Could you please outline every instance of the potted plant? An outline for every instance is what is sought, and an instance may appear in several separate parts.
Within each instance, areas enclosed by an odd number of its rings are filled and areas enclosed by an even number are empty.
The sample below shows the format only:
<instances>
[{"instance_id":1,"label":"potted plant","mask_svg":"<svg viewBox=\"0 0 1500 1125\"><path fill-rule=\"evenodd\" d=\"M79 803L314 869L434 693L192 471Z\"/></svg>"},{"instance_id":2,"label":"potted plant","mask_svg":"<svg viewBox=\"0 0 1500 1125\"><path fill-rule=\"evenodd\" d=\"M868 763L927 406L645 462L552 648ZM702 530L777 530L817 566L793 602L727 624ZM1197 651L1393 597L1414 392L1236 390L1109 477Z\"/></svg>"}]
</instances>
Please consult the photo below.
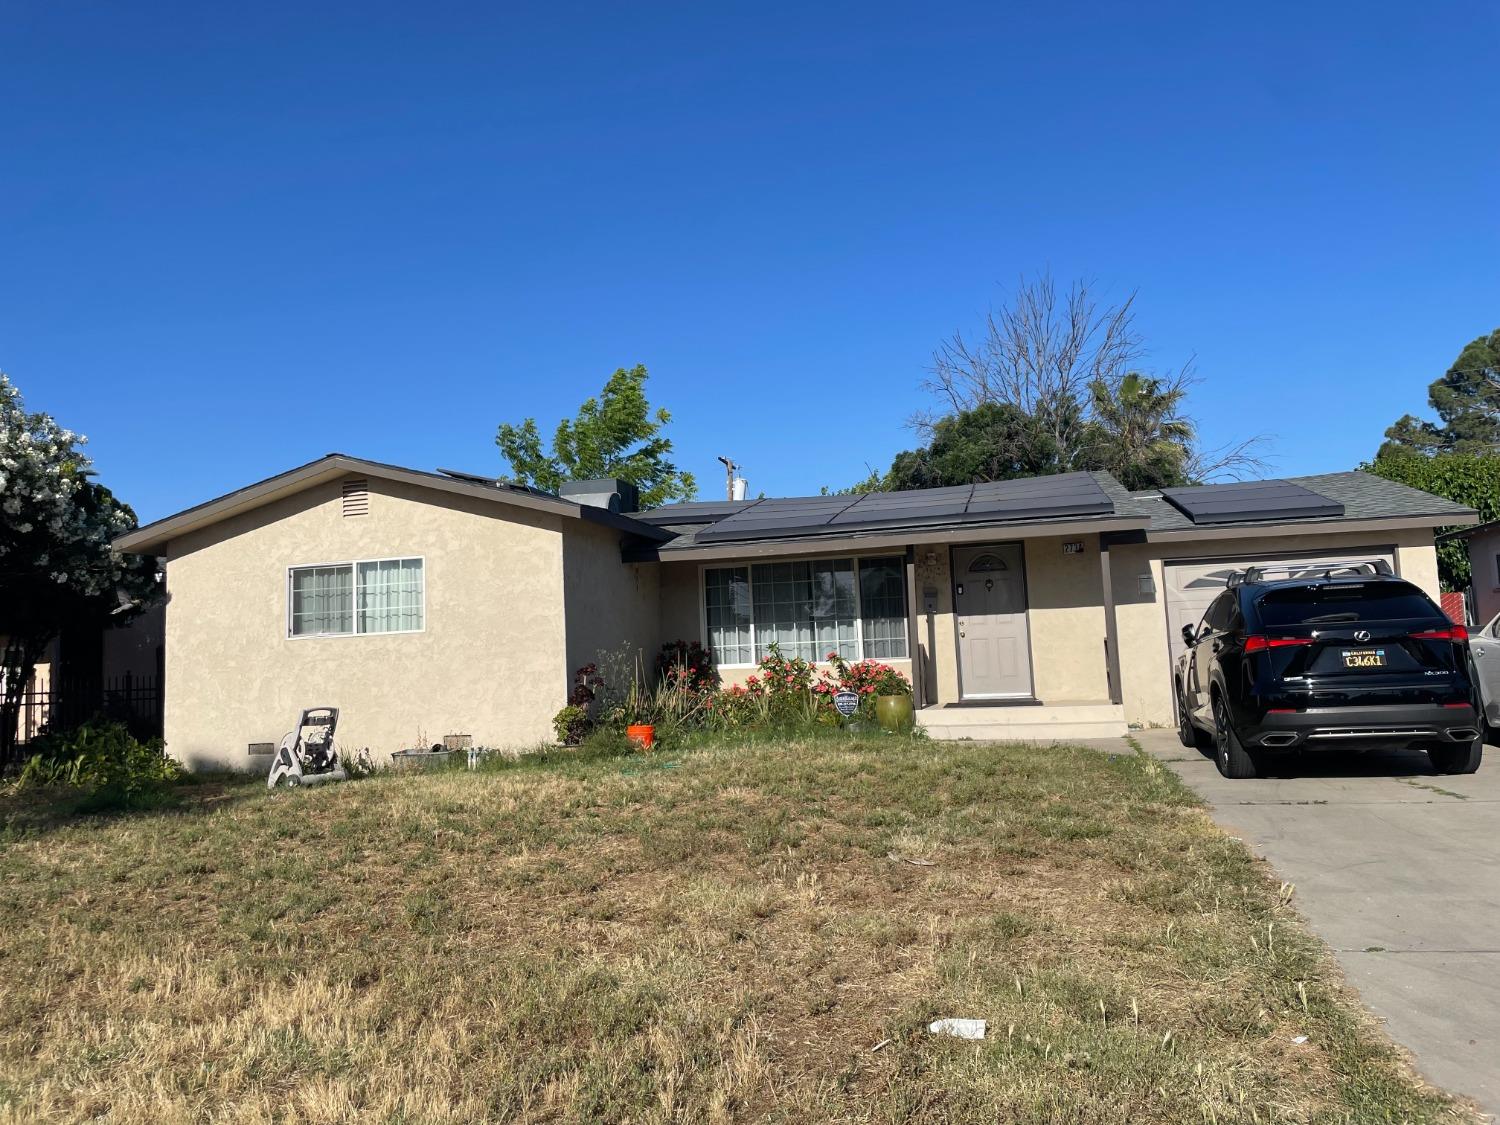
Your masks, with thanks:
<instances>
[{"instance_id":1,"label":"potted plant","mask_svg":"<svg viewBox=\"0 0 1500 1125\"><path fill-rule=\"evenodd\" d=\"M654 709L651 694L643 687L641 678L638 674L632 681L621 706L620 711L626 723L625 729L627 741L643 752L651 750L655 742Z\"/></svg>"},{"instance_id":2,"label":"potted plant","mask_svg":"<svg viewBox=\"0 0 1500 1125\"><path fill-rule=\"evenodd\" d=\"M876 720L885 730L898 731L910 729L914 717L911 684L904 675L888 665L872 659L849 663L836 652L829 652L827 658L837 678L837 688L856 693L862 701L862 711L872 701ZM825 697L831 698L831 691L825 691Z\"/></svg>"}]
</instances>

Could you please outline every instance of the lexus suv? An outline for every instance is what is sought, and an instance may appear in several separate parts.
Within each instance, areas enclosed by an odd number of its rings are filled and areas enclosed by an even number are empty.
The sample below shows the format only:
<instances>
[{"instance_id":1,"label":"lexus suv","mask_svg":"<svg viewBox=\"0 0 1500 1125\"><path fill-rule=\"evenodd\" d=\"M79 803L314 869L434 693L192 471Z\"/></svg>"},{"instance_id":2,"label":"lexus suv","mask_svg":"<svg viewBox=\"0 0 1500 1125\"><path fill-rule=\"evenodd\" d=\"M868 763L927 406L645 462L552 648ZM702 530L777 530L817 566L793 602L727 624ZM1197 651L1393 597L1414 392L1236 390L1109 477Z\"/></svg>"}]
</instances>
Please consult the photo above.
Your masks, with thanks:
<instances>
[{"instance_id":1,"label":"lexus suv","mask_svg":"<svg viewBox=\"0 0 1500 1125\"><path fill-rule=\"evenodd\" d=\"M1254 778L1270 753L1307 750L1422 748L1438 773L1472 773L1479 767L1486 729L1476 708L1466 628L1452 623L1423 590L1394 576L1389 564L1381 560L1339 567L1253 568L1233 574L1198 626L1183 626L1187 649L1173 669L1179 731L1183 744L1214 751L1220 772L1230 778Z\"/></svg>"}]
</instances>

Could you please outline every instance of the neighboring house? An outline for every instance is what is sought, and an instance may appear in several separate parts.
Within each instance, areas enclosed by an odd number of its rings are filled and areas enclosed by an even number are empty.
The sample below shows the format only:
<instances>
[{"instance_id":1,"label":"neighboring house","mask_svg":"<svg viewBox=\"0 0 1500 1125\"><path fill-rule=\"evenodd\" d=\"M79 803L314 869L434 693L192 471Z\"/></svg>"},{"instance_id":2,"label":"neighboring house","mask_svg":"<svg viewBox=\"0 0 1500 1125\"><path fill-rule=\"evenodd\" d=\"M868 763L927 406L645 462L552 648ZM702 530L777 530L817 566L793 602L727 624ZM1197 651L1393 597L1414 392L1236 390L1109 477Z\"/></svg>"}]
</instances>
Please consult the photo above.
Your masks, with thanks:
<instances>
[{"instance_id":1,"label":"neighboring house","mask_svg":"<svg viewBox=\"0 0 1500 1125\"><path fill-rule=\"evenodd\" d=\"M248 745L276 740L305 706L340 706L342 742L383 753L461 732L486 745L525 745L551 738L550 719L566 698L573 669L607 652L637 654L647 668L662 641L700 639L716 653L725 682L744 682L773 642L787 656L877 658L912 676L921 723L937 736L1060 738L1120 734L1128 723L1172 724L1170 669L1183 624L1196 621L1230 571L1250 564L1382 560L1437 597L1433 527L1473 522L1471 509L1360 472L1132 494L1103 472L907 492L684 504L635 513L632 487L619 482L577 482L556 496L463 474L420 472L334 454L142 528L119 539L120 549L166 557L166 736L170 751L190 764L249 766Z\"/></svg>"},{"instance_id":2,"label":"neighboring house","mask_svg":"<svg viewBox=\"0 0 1500 1125\"><path fill-rule=\"evenodd\" d=\"M1464 541L1470 562L1470 605L1474 624L1484 626L1500 613L1500 521L1492 521L1442 535L1442 540L1459 539Z\"/></svg>"},{"instance_id":3,"label":"neighboring house","mask_svg":"<svg viewBox=\"0 0 1500 1125\"><path fill-rule=\"evenodd\" d=\"M71 726L99 715L128 719L141 735L159 733L161 710L160 688L164 632L164 608L158 604L113 627L65 630L48 644L24 693L17 723L17 740L23 744L57 725ZM0 690L4 689L4 672L0 670Z\"/></svg>"}]
</instances>

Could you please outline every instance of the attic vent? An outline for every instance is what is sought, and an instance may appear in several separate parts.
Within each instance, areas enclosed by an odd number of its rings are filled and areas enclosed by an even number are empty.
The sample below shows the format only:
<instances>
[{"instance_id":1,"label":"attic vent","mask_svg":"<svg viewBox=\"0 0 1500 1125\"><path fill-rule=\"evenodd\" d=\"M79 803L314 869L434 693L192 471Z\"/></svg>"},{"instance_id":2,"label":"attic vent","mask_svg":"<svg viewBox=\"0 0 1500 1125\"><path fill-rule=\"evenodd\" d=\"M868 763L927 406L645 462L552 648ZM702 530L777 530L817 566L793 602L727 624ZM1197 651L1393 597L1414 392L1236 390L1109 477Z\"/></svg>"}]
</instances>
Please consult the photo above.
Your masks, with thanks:
<instances>
[{"instance_id":1,"label":"attic vent","mask_svg":"<svg viewBox=\"0 0 1500 1125\"><path fill-rule=\"evenodd\" d=\"M346 517L367 515L369 511L368 480L361 478L350 478L343 481L341 486L342 504L342 515Z\"/></svg>"}]
</instances>

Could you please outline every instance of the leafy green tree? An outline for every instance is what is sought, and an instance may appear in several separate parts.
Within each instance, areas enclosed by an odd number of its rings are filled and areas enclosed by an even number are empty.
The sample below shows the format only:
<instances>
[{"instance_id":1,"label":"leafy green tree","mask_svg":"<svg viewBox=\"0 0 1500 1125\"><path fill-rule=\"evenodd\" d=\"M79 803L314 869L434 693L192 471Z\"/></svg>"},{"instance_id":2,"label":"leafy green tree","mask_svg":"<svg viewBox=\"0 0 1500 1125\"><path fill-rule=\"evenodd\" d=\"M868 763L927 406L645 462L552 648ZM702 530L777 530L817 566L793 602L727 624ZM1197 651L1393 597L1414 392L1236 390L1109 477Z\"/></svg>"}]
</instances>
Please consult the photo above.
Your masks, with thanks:
<instances>
[{"instance_id":1,"label":"leafy green tree","mask_svg":"<svg viewBox=\"0 0 1500 1125\"><path fill-rule=\"evenodd\" d=\"M1441 425L1406 414L1385 432L1387 440L1381 447L1378 457L1404 449L1425 453L1487 454L1500 452L1500 328L1485 336L1480 336L1465 346L1449 370L1429 386L1429 403L1441 420Z\"/></svg>"},{"instance_id":2,"label":"leafy green tree","mask_svg":"<svg viewBox=\"0 0 1500 1125\"><path fill-rule=\"evenodd\" d=\"M1373 462L1360 466L1364 471L1474 508L1484 522L1500 518L1500 456L1457 453L1422 454L1413 450L1398 447L1384 450ZM1466 543L1452 540L1437 544L1439 575L1444 590L1457 591L1467 588L1471 579Z\"/></svg>"},{"instance_id":3,"label":"leafy green tree","mask_svg":"<svg viewBox=\"0 0 1500 1125\"><path fill-rule=\"evenodd\" d=\"M64 630L100 628L123 621L160 597L160 582L155 559L119 555L110 547L113 538L136 527L135 513L92 479L91 462L81 450L86 439L60 426L49 414L27 412L22 396L9 379L0 373L0 635L4 691L0 698L0 771L12 761L23 694L47 645Z\"/></svg>"},{"instance_id":4,"label":"leafy green tree","mask_svg":"<svg viewBox=\"0 0 1500 1125\"><path fill-rule=\"evenodd\" d=\"M1011 479L1063 472L1057 447L1049 426L1019 407L1008 403L988 402L935 421L931 427L931 439L925 446L897 454L881 485L887 490L902 490Z\"/></svg>"},{"instance_id":5,"label":"leafy green tree","mask_svg":"<svg viewBox=\"0 0 1500 1125\"><path fill-rule=\"evenodd\" d=\"M1097 379L1090 388L1093 441L1080 461L1087 467L1108 470L1128 489L1136 490L1187 485L1195 438L1195 426L1180 413L1187 388L1180 383L1170 383L1132 371L1113 385Z\"/></svg>"},{"instance_id":6,"label":"leafy green tree","mask_svg":"<svg viewBox=\"0 0 1500 1125\"><path fill-rule=\"evenodd\" d=\"M641 364L629 369L616 369L598 397L585 400L574 419L562 419L554 432L550 450L544 450L536 420L527 417L520 425L500 424L495 441L517 480L555 493L565 481L613 477L630 481L640 489L642 508L654 507L675 500L690 500L697 494L693 474L679 470L669 458L673 443L660 432L672 417L666 409L652 410L645 394L647 368Z\"/></svg>"}]
</instances>

